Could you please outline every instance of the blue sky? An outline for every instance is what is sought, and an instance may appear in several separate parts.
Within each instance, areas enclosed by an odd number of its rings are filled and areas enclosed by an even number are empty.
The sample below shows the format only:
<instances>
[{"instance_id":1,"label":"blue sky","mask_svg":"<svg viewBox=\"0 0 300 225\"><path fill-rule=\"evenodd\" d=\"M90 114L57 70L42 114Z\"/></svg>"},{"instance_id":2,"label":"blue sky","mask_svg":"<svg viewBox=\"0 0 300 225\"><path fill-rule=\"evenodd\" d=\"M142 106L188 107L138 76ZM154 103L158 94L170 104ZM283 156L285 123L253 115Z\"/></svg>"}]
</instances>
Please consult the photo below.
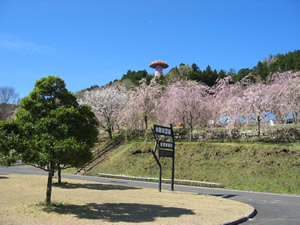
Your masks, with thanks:
<instances>
[{"instance_id":1,"label":"blue sky","mask_svg":"<svg viewBox=\"0 0 300 225\"><path fill-rule=\"evenodd\" d=\"M95 85L104 85L110 81L121 78L128 69L135 70L146 70L151 73L155 72L148 66L152 61L159 60L167 61L170 66L165 72L170 68L177 66L182 62L186 64L196 63L203 70L208 64L214 69L223 69L227 71L231 68L237 70L247 67L251 68L270 54L284 53L300 49L300 1L294 0L172 0L66 0L0 0L0 86L9 86L14 87L21 97L27 96L32 89L36 80L49 75L58 76L65 80L68 89L73 92Z\"/></svg>"}]
</instances>

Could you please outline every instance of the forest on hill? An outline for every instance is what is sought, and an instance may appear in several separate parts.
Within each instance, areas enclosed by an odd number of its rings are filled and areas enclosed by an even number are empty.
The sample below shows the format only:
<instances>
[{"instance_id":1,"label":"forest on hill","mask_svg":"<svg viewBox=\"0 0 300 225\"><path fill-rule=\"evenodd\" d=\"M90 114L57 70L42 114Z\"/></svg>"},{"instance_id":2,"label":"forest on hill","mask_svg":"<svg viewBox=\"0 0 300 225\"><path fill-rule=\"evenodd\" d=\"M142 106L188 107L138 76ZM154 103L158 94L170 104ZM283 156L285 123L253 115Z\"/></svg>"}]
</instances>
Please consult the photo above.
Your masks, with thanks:
<instances>
[{"instance_id":1,"label":"forest on hill","mask_svg":"<svg viewBox=\"0 0 300 225\"><path fill-rule=\"evenodd\" d=\"M209 64L205 69L201 70L197 64L187 65L182 63L177 67L171 68L169 72L164 76L160 77L159 83L165 85L171 82L182 80L192 80L211 86L215 85L217 80L224 78L228 76L232 76L234 82L241 81L244 77L248 76L253 82L262 82L267 80L273 73L278 72L292 71L295 72L300 71L300 50L296 50L285 54L270 55L263 60L258 62L257 65L252 68L241 68L237 73L232 67L228 72L224 69L217 71L216 69L212 69ZM128 80L132 82L133 84L138 85L140 80L146 79L148 85L154 76L150 74L145 70L134 71L129 69L126 74L122 75L121 81ZM119 80L114 80L108 84L111 85ZM89 90L100 86L96 86L89 87Z\"/></svg>"}]
</instances>

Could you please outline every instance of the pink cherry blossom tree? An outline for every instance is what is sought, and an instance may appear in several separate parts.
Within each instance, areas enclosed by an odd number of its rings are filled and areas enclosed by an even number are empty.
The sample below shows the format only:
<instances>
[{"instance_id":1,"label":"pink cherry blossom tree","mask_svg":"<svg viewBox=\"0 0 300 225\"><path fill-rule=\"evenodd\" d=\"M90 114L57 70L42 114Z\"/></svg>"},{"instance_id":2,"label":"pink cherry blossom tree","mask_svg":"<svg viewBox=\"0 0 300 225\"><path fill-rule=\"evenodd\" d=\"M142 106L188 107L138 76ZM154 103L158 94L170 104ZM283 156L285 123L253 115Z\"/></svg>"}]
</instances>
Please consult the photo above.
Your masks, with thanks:
<instances>
[{"instance_id":1,"label":"pink cherry blossom tree","mask_svg":"<svg viewBox=\"0 0 300 225\"><path fill-rule=\"evenodd\" d=\"M236 83L231 82L231 77L227 77L223 79L218 81L217 85L213 87L214 95L214 103L217 114L221 117L227 116L230 121L227 127L230 135L232 130L237 124L241 125L243 119L243 122L246 126L250 120L255 120L257 127L257 134L260 139L261 122L266 112L270 112L272 109L274 100L269 90L269 86L264 84L254 84L246 78Z\"/></svg>"},{"instance_id":2,"label":"pink cherry blossom tree","mask_svg":"<svg viewBox=\"0 0 300 225\"><path fill-rule=\"evenodd\" d=\"M267 85L259 83L260 84L254 84L249 87L245 90L244 95L242 98L244 111L245 111L248 117L256 121L257 129L257 134L258 138L260 138L261 130L261 122L266 112L271 112L273 108L274 103L274 99L272 94L269 90L271 86Z\"/></svg>"},{"instance_id":3,"label":"pink cherry blossom tree","mask_svg":"<svg viewBox=\"0 0 300 225\"><path fill-rule=\"evenodd\" d=\"M215 112L221 117L228 116L231 121L227 127L229 130L236 126L237 123L243 118L247 121L254 120L257 126L257 135L260 139L261 127L261 123L266 112L271 112L275 114L277 118L285 118L289 114L294 113L296 119L297 117L300 106L300 72L295 73L289 72L282 73L273 74L273 78L268 84L261 83L255 84L249 83L246 79L234 84L230 82L229 78L221 79L216 86L212 88L214 98Z\"/></svg>"},{"instance_id":4,"label":"pink cherry blossom tree","mask_svg":"<svg viewBox=\"0 0 300 225\"><path fill-rule=\"evenodd\" d=\"M294 115L295 122L297 122L297 117L300 107L300 72L294 73L290 71L288 72L274 74L271 82L267 84L263 84L261 83L252 85L247 88L242 99L243 99L245 107L244 108L248 115L250 117L256 121L258 138L260 138L260 127L262 118L266 112L272 112L285 118L287 115L292 114Z\"/></svg>"},{"instance_id":5,"label":"pink cherry blossom tree","mask_svg":"<svg viewBox=\"0 0 300 225\"><path fill-rule=\"evenodd\" d=\"M122 110L126 104L129 98L128 93L124 87L120 86L107 86L109 87L104 87L85 92L82 98L78 99L79 104L86 104L91 106L101 126L108 132L110 139L112 139L112 126L118 124L119 115Z\"/></svg>"},{"instance_id":6,"label":"pink cherry blossom tree","mask_svg":"<svg viewBox=\"0 0 300 225\"><path fill-rule=\"evenodd\" d=\"M293 73L291 70L286 72L273 74L272 79L272 83L270 86L270 90L276 103L276 116L282 118L280 119L285 119L287 116L292 114L295 123L299 122L300 96L300 72Z\"/></svg>"},{"instance_id":7,"label":"pink cherry blossom tree","mask_svg":"<svg viewBox=\"0 0 300 225\"><path fill-rule=\"evenodd\" d=\"M148 129L148 123L149 119L155 119L155 114L157 103L162 91L162 87L153 80L148 86L145 80L142 80L139 86L135 90L131 92L128 103L122 112L120 116L123 125L130 129L130 128L134 128Z\"/></svg>"},{"instance_id":8,"label":"pink cherry blossom tree","mask_svg":"<svg viewBox=\"0 0 300 225\"><path fill-rule=\"evenodd\" d=\"M214 121L222 121L226 117L229 122L226 126L230 136L233 129L237 124L241 125L240 118L246 118L244 107L244 103L242 100L244 93L245 88L250 85L246 79L238 83L234 83L233 78L229 76L222 79L217 80L217 84L210 89L212 97L213 95L212 103L214 111L212 110L214 117Z\"/></svg>"},{"instance_id":9,"label":"pink cherry blossom tree","mask_svg":"<svg viewBox=\"0 0 300 225\"><path fill-rule=\"evenodd\" d=\"M157 112L159 121L163 122L166 125L171 124L177 124L178 122L182 122L187 124L189 128L190 132L190 140L192 140L192 134L194 126L199 125L206 125L211 116L210 107L208 107L209 102L208 99L208 93L209 87L198 83L193 81L179 81L166 87L166 90L162 97L161 97Z\"/></svg>"}]
</instances>

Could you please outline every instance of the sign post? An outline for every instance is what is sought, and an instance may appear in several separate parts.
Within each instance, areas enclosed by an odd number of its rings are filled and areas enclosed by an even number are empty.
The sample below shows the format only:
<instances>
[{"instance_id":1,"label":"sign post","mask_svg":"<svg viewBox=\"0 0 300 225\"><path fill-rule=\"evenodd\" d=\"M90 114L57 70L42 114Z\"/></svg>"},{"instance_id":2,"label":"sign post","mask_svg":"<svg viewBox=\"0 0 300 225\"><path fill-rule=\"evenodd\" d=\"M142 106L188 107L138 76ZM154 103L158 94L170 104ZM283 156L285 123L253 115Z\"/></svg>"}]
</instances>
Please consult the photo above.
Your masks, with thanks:
<instances>
[{"instance_id":1,"label":"sign post","mask_svg":"<svg viewBox=\"0 0 300 225\"><path fill-rule=\"evenodd\" d=\"M159 192L161 192L162 169L160 161L159 161L161 157L173 158L172 159L172 165L171 190L174 191L174 180L175 160L175 140L172 125L171 123L170 127L167 127L156 125L153 126L152 131L155 139L155 143L154 148L152 151L152 153L159 167ZM161 136L165 136L169 137L170 141L159 140ZM156 151L158 147L158 156L157 158Z\"/></svg>"}]
</instances>

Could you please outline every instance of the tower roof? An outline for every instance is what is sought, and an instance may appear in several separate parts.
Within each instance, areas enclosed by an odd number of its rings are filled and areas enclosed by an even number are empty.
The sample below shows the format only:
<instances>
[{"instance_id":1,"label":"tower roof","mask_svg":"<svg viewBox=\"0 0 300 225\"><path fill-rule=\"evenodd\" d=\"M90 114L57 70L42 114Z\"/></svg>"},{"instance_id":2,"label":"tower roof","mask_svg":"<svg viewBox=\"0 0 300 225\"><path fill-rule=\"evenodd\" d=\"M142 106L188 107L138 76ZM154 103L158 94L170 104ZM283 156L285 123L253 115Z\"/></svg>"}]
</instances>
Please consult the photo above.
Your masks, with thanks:
<instances>
[{"instance_id":1,"label":"tower roof","mask_svg":"<svg viewBox=\"0 0 300 225\"><path fill-rule=\"evenodd\" d=\"M155 69L155 68L159 66L165 69L165 68L169 67L168 63L164 61L158 60L155 61L150 64L150 67Z\"/></svg>"}]
</instances>

